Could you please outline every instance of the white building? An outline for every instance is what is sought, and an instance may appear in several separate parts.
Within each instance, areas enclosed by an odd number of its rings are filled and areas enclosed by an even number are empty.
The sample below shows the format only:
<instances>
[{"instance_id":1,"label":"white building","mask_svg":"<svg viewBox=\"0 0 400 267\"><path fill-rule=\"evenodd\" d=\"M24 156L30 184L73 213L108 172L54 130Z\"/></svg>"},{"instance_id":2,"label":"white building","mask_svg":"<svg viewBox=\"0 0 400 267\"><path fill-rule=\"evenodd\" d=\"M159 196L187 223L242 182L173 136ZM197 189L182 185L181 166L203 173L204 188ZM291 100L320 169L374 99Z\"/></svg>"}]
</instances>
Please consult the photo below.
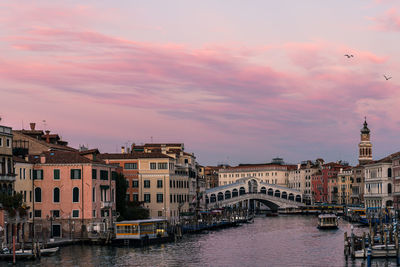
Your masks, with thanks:
<instances>
[{"instance_id":1,"label":"white building","mask_svg":"<svg viewBox=\"0 0 400 267\"><path fill-rule=\"evenodd\" d=\"M378 161L374 161L370 163L365 165L365 180L364 197L365 207L379 207L381 208L393 206L393 198L392 191L393 193L392 176L392 159L391 155Z\"/></svg>"}]
</instances>

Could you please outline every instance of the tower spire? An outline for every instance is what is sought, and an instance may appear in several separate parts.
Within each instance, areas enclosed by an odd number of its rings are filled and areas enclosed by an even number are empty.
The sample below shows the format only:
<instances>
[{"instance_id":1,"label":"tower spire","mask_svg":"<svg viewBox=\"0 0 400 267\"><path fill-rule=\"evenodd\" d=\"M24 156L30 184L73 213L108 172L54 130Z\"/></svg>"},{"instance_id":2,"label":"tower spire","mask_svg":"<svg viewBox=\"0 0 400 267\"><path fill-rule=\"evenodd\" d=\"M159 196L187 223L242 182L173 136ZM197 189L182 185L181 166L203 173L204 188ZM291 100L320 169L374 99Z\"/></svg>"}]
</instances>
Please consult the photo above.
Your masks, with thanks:
<instances>
[{"instance_id":1,"label":"tower spire","mask_svg":"<svg viewBox=\"0 0 400 267\"><path fill-rule=\"evenodd\" d=\"M366 121L366 116L364 117L364 121L363 128L360 130L361 134L361 141L358 146L359 146L359 164L362 165L372 161L372 145L370 141L370 131L368 127L368 123Z\"/></svg>"}]
</instances>

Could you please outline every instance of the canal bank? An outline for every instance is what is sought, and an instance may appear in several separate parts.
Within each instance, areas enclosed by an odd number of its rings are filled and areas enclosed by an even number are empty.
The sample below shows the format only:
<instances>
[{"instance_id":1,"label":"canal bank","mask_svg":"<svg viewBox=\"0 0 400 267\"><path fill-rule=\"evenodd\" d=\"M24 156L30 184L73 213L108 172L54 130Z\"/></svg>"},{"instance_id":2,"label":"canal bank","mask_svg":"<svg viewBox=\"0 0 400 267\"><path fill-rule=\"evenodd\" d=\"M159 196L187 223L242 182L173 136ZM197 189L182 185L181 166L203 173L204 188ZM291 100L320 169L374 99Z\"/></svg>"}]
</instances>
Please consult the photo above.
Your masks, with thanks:
<instances>
[{"instance_id":1,"label":"canal bank","mask_svg":"<svg viewBox=\"0 0 400 267\"><path fill-rule=\"evenodd\" d=\"M291 216L265 217L256 217L253 224L245 224L240 227L229 228L212 231L207 231L194 235L185 235L180 241L143 248L76 245L61 248L60 252L55 256L31 262L18 262L19 267L28 264L32 266L52 266L56 265L69 266L355 266L359 267L364 262L360 260L350 260L346 263L343 253L343 237L345 231L349 232L351 224L340 219L338 230L321 231L317 229L317 218L313 216ZM395 261L382 259L374 262L374 266L395 266ZM355 233L359 234L368 229L354 227Z\"/></svg>"}]
</instances>

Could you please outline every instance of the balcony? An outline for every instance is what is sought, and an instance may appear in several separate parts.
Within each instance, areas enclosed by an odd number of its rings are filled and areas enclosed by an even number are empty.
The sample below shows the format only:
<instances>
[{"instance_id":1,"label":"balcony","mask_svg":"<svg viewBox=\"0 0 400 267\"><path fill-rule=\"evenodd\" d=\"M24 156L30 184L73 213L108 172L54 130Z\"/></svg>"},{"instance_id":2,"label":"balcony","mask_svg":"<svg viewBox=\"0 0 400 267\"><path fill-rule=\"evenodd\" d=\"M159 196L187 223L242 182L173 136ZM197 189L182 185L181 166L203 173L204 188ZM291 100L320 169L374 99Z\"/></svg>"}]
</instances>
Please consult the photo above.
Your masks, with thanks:
<instances>
[{"instance_id":1,"label":"balcony","mask_svg":"<svg viewBox=\"0 0 400 267\"><path fill-rule=\"evenodd\" d=\"M0 173L0 181L13 182L14 182L16 178L15 179L16 175L14 174L4 174Z\"/></svg>"},{"instance_id":2,"label":"balcony","mask_svg":"<svg viewBox=\"0 0 400 267\"><path fill-rule=\"evenodd\" d=\"M105 209L112 208L113 204L113 202L109 201L105 201L101 202L101 209Z\"/></svg>"}]
</instances>

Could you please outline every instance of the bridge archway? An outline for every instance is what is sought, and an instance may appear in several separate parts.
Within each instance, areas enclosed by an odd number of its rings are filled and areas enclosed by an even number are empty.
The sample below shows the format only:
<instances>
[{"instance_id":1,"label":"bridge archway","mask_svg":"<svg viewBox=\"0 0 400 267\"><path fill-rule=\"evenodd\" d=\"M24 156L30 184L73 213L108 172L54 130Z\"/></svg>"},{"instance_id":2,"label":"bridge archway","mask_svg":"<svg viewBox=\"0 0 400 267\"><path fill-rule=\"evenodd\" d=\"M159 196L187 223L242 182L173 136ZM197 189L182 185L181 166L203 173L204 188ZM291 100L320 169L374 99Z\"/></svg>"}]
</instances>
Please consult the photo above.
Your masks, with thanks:
<instances>
[{"instance_id":1,"label":"bridge archway","mask_svg":"<svg viewBox=\"0 0 400 267\"><path fill-rule=\"evenodd\" d=\"M280 191L281 190L275 190L274 196L276 197L280 197L281 196Z\"/></svg>"},{"instance_id":2,"label":"bridge archway","mask_svg":"<svg viewBox=\"0 0 400 267\"><path fill-rule=\"evenodd\" d=\"M231 197L231 193L228 189L226 192L225 190L225 199L230 199Z\"/></svg>"},{"instance_id":3,"label":"bridge archway","mask_svg":"<svg viewBox=\"0 0 400 267\"><path fill-rule=\"evenodd\" d=\"M265 187L261 187L260 192L260 193L265 194L267 194L266 188Z\"/></svg>"},{"instance_id":4,"label":"bridge archway","mask_svg":"<svg viewBox=\"0 0 400 267\"><path fill-rule=\"evenodd\" d=\"M273 196L274 194L273 190L274 189L270 188L268 190L268 195Z\"/></svg>"},{"instance_id":5,"label":"bridge archway","mask_svg":"<svg viewBox=\"0 0 400 267\"><path fill-rule=\"evenodd\" d=\"M219 192L217 196L218 201L220 201L224 200L224 194L221 192Z\"/></svg>"},{"instance_id":6,"label":"bridge archway","mask_svg":"<svg viewBox=\"0 0 400 267\"><path fill-rule=\"evenodd\" d=\"M245 188L244 187L240 187L239 191L239 195L243 195L247 192L245 192Z\"/></svg>"},{"instance_id":7,"label":"bridge archway","mask_svg":"<svg viewBox=\"0 0 400 267\"><path fill-rule=\"evenodd\" d=\"M287 197L287 192L282 192L282 196L281 197L285 199L287 199L288 195Z\"/></svg>"},{"instance_id":8,"label":"bridge archway","mask_svg":"<svg viewBox=\"0 0 400 267\"><path fill-rule=\"evenodd\" d=\"M238 190L237 189L233 189L232 192L232 198L235 197L239 196L238 195Z\"/></svg>"},{"instance_id":9,"label":"bridge archway","mask_svg":"<svg viewBox=\"0 0 400 267\"><path fill-rule=\"evenodd\" d=\"M292 201L294 201L294 196L291 192L289 195L289 198L288 199Z\"/></svg>"},{"instance_id":10,"label":"bridge archway","mask_svg":"<svg viewBox=\"0 0 400 267\"><path fill-rule=\"evenodd\" d=\"M210 198L210 202L213 203L217 202L216 201L216 195L215 194L211 194Z\"/></svg>"},{"instance_id":11,"label":"bridge archway","mask_svg":"<svg viewBox=\"0 0 400 267\"><path fill-rule=\"evenodd\" d=\"M297 202L301 202L301 196L300 195L296 195L296 197L295 201Z\"/></svg>"},{"instance_id":12,"label":"bridge archway","mask_svg":"<svg viewBox=\"0 0 400 267\"><path fill-rule=\"evenodd\" d=\"M252 179L248 181L248 192L251 193L257 193L258 191L258 185L257 180L253 179Z\"/></svg>"}]
</instances>

